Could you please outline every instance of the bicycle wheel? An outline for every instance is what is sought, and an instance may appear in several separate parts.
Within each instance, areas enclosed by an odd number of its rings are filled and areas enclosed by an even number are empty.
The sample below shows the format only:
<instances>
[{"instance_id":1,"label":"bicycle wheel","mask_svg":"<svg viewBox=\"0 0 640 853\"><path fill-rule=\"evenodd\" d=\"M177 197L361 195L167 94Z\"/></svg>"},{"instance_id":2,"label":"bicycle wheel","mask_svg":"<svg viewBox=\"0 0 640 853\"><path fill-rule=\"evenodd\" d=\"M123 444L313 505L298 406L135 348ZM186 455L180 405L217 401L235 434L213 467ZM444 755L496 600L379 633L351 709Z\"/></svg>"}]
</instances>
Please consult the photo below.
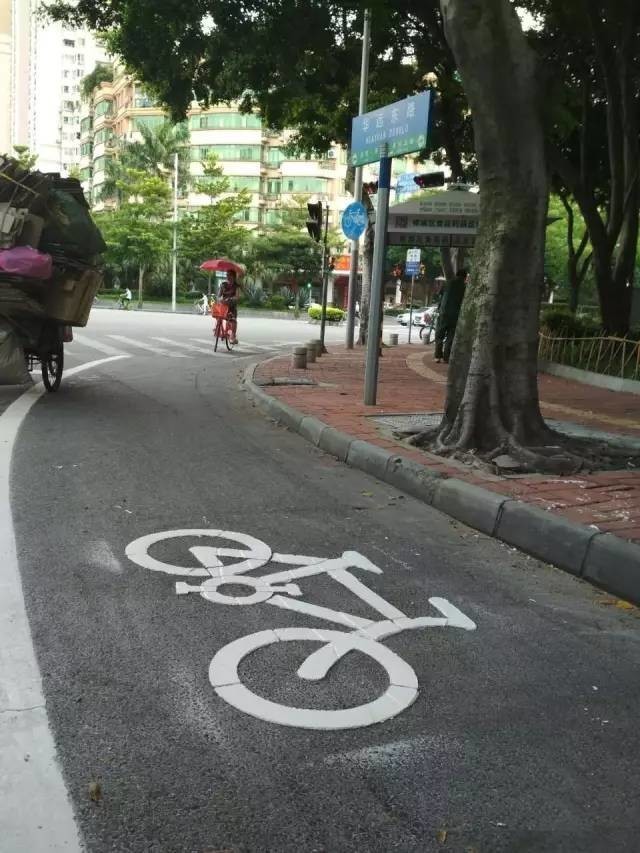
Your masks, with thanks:
<instances>
[{"instance_id":1,"label":"bicycle wheel","mask_svg":"<svg viewBox=\"0 0 640 853\"><path fill-rule=\"evenodd\" d=\"M61 342L55 350L49 353L41 363L42 375L44 385L48 392L53 392L57 391L60 385L63 371L64 361L63 345Z\"/></svg>"},{"instance_id":2,"label":"bicycle wheel","mask_svg":"<svg viewBox=\"0 0 640 853\"><path fill-rule=\"evenodd\" d=\"M215 337L214 346L214 352L217 352L218 343L222 334L222 320L218 317L216 324L214 332L214 339Z\"/></svg>"},{"instance_id":3,"label":"bicycle wheel","mask_svg":"<svg viewBox=\"0 0 640 853\"><path fill-rule=\"evenodd\" d=\"M234 344L232 343L231 336L231 331L228 322L225 322L224 338L227 351L232 352Z\"/></svg>"},{"instance_id":4,"label":"bicycle wheel","mask_svg":"<svg viewBox=\"0 0 640 853\"><path fill-rule=\"evenodd\" d=\"M212 659L209 669L209 679L217 694L236 709L265 721L297 728L328 730L344 729L368 726L394 717L412 704L418 695L417 678L413 669L394 652L375 640L352 633L333 630L316 630L305 628L288 628L275 631L266 630L243 637L226 645ZM338 659L334 653L328 658L328 666L310 676L300 676L320 680L337 660L349 651L358 651L371 657L386 670L390 683L386 691L374 701L347 709L329 710L291 707L268 700L258 695L241 683L237 668L246 656L275 642L320 641L331 645L338 651ZM299 676L305 666L304 662L298 671Z\"/></svg>"}]
</instances>

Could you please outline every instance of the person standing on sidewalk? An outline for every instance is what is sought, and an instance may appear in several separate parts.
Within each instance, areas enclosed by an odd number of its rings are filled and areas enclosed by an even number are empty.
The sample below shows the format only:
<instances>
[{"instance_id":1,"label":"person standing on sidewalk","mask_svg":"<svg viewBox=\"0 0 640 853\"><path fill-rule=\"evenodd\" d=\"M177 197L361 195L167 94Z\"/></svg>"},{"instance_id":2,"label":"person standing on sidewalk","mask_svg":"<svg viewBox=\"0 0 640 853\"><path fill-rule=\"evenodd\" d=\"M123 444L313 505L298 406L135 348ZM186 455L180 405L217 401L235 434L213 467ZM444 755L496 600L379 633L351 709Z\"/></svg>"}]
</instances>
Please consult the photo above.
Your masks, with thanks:
<instances>
[{"instance_id":1,"label":"person standing on sidewalk","mask_svg":"<svg viewBox=\"0 0 640 853\"><path fill-rule=\"evenodd\" d=\"M468 273L466 269L460 269L455 276L446 286L440 302L438 321L436 326L435 347L435 359L437 363L449 361L459 315L461 308L468 278Z\"/></svg>"}]
</instances>

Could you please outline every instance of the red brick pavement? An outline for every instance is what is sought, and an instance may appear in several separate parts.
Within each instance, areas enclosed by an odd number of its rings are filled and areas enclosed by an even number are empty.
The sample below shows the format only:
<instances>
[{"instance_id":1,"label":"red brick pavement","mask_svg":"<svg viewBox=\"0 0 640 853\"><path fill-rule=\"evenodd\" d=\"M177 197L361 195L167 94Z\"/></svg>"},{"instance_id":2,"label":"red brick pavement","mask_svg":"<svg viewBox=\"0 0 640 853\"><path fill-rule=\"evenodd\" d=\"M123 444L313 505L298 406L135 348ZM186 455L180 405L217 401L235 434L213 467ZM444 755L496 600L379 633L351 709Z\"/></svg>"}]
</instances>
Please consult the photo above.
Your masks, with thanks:
<instances>
[{"instance_id":1,"label":"red brick pavement","mask_svg":"<svg viewBox=\"0 0 640 853\"><path fill-rule=\"evenodd\" d=\"M267 386L264 390L298 409L356 437L400 453L446 475L458 478L538 506L567 518L631 540L640 541L640 472L630 471L608 472L560 477L536 475L505 478L476 470L456 462L450 462L397 441L373 420L372 415L442 411L447 366L433 364L431 353L423 354L415 347L404 346L385 349L379 372L378 405L369 408L362 403L364 356L362 350L333 349L306 370L293 370L288 356L272 359L259 365L254 379L261 383L277 377L311 377L319 384L311 386ZM553 419L570 421L610 432L640 437L640 396L600 389L548 375L540 375L539 386L543 414Z\"/></svg>"}]
</instances>

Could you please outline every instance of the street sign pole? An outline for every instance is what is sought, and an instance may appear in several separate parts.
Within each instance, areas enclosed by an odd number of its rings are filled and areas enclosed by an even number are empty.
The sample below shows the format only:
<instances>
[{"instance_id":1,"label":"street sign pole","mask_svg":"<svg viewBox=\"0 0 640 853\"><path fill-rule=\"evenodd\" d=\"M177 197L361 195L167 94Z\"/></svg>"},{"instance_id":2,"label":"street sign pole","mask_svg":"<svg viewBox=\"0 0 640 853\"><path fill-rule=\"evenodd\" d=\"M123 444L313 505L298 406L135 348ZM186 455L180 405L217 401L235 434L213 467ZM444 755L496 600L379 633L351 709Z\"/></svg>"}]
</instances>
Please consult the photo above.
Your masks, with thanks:
<instances>
[{"instance_id":1,"label":"street sign pole","mask_svg":"<svg viewBox=\"0 0 640 853\"><path fill-rule=\"evenodd\" d=\"M321 346L321 351L326 353L325 342L325 336L326 316L328 293L328 247L327 243L328 237L328 228L329 206L328 201L325 205L324 235L323 244L322 269L322 299L321 322L320 334Z\"/></svg>"},{"instance_id":2,"label":"street sign pole","mask_svg":"<svg viewBox=\"0 0 640 853\"><path fill-rule=\"evenodd\" d=\"M359 258L359 239L354 239L351 244L351 252L348 291L346 337L346 345L348 349L352 349L354 345L355 311ZM365 114L367 106L367 99L371 19L371 9L365 9L364 18L359 102L359 115ZM360 202L362 193L363 171L362 165L355 168L354 187L354 199Z\"/></svg>"},{"instance_id":3,"label":"street sign pole","mask_svg":"<svg viewBox=\"0 0 640 853\"><path fill-rule=\"evenodd\" d=\"M376 405L381 322L382 297L388 213L391 176L391 159L388 155L389 147L384 143L381 147L381 156L379 168L375 238L372 272L371 288L364 389L364 405Z\"/></svg>"},{"instance_id":4,"label":"street sign pole","mask_svg":"<svg viewBox=\"0 0 640 853\"><path fill-rule=\"evenodd\" d=\"M409 345L411 342L412 333L413 311L413 299L414 293L415 275L412 275L411 278L410 303L410 311L409 326L408 341Z\"/></svg>"}]
</instances>

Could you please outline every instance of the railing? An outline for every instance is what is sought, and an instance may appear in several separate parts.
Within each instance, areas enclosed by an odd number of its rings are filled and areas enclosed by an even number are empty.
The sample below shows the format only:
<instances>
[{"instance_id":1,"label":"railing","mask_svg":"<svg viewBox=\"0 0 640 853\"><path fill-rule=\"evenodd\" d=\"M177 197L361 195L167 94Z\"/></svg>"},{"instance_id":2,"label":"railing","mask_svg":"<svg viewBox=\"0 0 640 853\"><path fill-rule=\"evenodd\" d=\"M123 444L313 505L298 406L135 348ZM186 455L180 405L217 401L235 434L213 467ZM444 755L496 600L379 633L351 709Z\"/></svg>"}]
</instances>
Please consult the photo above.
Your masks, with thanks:
<instances>
[{"instance_id":1,"label":"railing","mask_svg":"<svg viewBox=\"0 0 640 853\"><path fill-rule=\"evenodd\" d=\"M542 331L539 336L539 359L569 366L592 372L634 380L640 380L640 341L617 337L556 337Z\"/></svg>"}]
</instances>

